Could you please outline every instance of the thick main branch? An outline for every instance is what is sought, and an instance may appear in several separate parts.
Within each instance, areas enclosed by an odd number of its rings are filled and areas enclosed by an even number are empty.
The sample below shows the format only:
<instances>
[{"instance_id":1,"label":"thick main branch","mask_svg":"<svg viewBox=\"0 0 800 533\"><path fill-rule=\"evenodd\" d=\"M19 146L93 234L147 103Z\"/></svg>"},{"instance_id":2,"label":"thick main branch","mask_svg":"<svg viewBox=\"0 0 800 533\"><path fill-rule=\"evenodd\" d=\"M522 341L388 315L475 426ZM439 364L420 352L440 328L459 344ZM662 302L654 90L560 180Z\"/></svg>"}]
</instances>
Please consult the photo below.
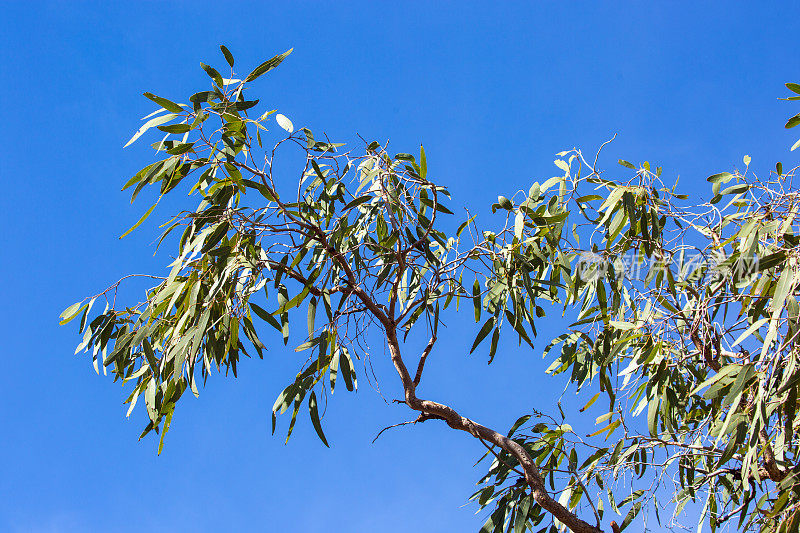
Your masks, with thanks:
<instances>
[{"instance_id":1,"label":"thick main branch","mask_svg":"<svg viewBox=\"0 0 800 533\"><path fill-rule=\"evenodd\" d=\"M404 390L405 402L409 407L423 414L443 419L449 427L466 432L481 440L497 446L511 454L518 460L524 472L526 482L530 486L534 500L543 508L564 524L572 531L578 533L603 533L600 529L582 520L550 496L546 490L539 470L532 458L520 444L500 433L462 416L449 406L435 402L417 398L415 392L416 380L412 378L402 358L394 325L387 317L386 324L387 342L394 365L401 379Z\"/></svg>"}]
</instances>

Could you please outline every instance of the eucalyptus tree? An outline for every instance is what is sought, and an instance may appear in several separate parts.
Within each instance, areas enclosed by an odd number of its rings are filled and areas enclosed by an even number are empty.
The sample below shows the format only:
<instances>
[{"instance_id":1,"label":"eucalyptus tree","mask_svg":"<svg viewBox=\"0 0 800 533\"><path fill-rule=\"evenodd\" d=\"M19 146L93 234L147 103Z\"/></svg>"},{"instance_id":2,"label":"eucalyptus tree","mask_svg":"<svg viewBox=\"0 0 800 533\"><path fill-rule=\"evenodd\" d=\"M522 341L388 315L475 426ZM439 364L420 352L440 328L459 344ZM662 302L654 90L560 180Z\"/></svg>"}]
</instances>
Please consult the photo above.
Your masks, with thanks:
<instances>
[{"instance_id":1,"label":"eucalyptus tree","mask_svg":"<svg viewBox=\"0 0 800 533\"><path fill-rule=\"evenodd\" d=\"M83 339L78 348L130 387L128 413L143 403L149 420L142 434L160 433L159 453L179 401L188 389L195 395L210 374L230 371L235 377L241 355L263 357L268 345L290 342L289 325L306 324L296 378L279 394L272 409L273 433L278 414L290 413L287 440L302 410L326 446L319 407L337 387L355 390L361 361L387 356L396 370L403 403L416 414L408 422L440 421L483 444L490 464L473 498L490 511L481 531L619 531L634 523L639 531L656 521L669 528L686 516L699 528L796 532L800 519L798 485L797 391L800 372L796 335L800 329L800 242L795 168L785 172L780 164L764 178L756 178L746 155L741 169L709 176L710 199L688 198L663 181L661 168L619 160L620 168L604 172L578 149L558 153L556 176L499 199L491 208L496 226L480 228L474 217L453 217L448 190L429 176L425 152L389 154L385 145L371 141L352 149L293 125L287 117L270 111L254 117L258 101L245 95L252 82L281 63L290 51L266 61L241 80L233 77L234 57L222 46L230 77L204 64L211 86L180 103L145 92L159 107L127 144L155 128L165 135L152 144L156 158L124 184L134 198L147 187L160 189L158 199L180 190L200 199L198 206L173 214L158 242L176 246L176 258L136 304L116 305L119 283L64 310L62 324L77 318ZM576 413L550 413L551 404L523 414L511 428L488 428L440 400L417 395L427 360L444 337L440 326L459 312L474 315L476 334L472 349L486 349L492 362L502 334L529 350L546 313L566 314L574 322L544 348L549 370L589 399L581 410L595 413L597 426L587 434L567 423ZM277 168L281 157L298 166L292 176ZM428 340L420 354L408 348L411 338ZM371 335L386 343L382 350L370 350L366 338ZM153 213L157 201L128 232Z\"/></svg>"}]
</instances>

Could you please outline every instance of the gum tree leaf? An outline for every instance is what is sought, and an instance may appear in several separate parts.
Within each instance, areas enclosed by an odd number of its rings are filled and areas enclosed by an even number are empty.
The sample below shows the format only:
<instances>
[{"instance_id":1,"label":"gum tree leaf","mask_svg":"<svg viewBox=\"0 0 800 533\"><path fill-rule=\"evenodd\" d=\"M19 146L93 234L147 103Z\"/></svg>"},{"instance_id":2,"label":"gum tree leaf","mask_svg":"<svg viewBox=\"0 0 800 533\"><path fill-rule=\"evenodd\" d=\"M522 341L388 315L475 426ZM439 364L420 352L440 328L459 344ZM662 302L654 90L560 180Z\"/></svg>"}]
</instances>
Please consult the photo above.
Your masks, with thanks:
<instances>
[{"instance_id":1,"label":"gum tree leaf","mask_svg":"<svg viewBox=\"0 0 800 533\"><path fill-rule=\"evenodd\" d=\"M268 72L276 67L292 52L293 47L285 52L274 57L266 61L254 69L244 80L245 83L255 80L260 76Z\"/></svg>"},{"instance_id":2,"label":"gum tree leaf","mask_svg":"<svg viewBox=\"0 0 800 533\"><path fill-rule=\"evenodd\" d=\"M230 67L234 67L234 58L233 56L226 46L222 45L220 45L220 49Z\"/></svg>"},{"instance_id":3,"label":"gum tree leaf","mask_svg":"<svg viewBox=\"0 0 800 533\"><path fill-rule=\"evenodd\" d=\"M149 99L156 103L166 110L178 114L183 113L184 109L179 105L165 98L157 96L148 92L142 94Z\"/></svg>"},{"instance_id":4,"label":"gum tree leaf","mask_svg":"<svg viewBox=\"0 0 800 533\"><path fill-rule=\"evenodd\" d=\"M119 237L120 240L132 232L148 218L158 204L160 202L156 201L141 217L134 225Z\"/></svg>"},{"instance_id":5,"label":"gum tree leaf","mask_svg":"<svg viewBox=\"0 0 800 533\"><path fill-rule=\"evenodd\" d=\"M311 420L315 430L320 439L326 447L330 447L324 434L322 428L319 416L318 411L316 396L315 392L313 390L309 397L309 408Z\"/></svg>"},{"instance_id":6,"label":"gum tree leaf","mask_svg":"<svg viewBox=\"0 0 800 533\"><path fill-rule=\"evenodd\" d=\"M281 128L285 130L289 133L293 133L294 129L292 122L284 115L279 113L275 117L278 124Z\"/></svg>"},{"instance_id":7,"label":"gum tree leaf","mask_svg":"<svg viewBox=\"0 0 800 533\"><path fill-rule=\"evenodd\" d=\"M171 114L163 115L153 118L144 124L124 146L124 148L130 145L134 142L144 133L149 129L156 126L163 124L170 121L174 119L179 115L172 113Z\"/></svg>"}]
</instances>

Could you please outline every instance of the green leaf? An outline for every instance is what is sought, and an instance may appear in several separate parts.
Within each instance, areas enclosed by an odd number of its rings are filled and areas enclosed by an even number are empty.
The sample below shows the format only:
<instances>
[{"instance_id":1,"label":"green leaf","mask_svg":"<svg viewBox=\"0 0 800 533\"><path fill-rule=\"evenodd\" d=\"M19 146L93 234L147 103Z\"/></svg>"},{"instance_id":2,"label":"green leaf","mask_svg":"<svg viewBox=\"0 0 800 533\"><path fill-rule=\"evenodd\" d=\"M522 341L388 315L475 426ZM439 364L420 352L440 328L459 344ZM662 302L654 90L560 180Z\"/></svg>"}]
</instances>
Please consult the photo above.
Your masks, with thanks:
<instances>
[{"instance_id":1,"label":"green leaf","mask_svg":"<svg viewBox=\"0 0 800 533\"><path fill-rule=\"evenodd\" d=\"M612 432L613 434L613 430L620 425L620 420L615 420L606 426L588 435L588 437L593 437L601 434L605 432L609 432L606 438L606 441Z\"/></svg>"},{"instance_id":2,"label":"green leaf","mask_svg":"<svg viewBox=\"0 0 800 533\"><path fill-rule=\"evenodd\" d=\"M370 194L358 197L352 200L343 207L341 211L346 211L364 203L371 200L372 196Z\"/></svg>"},{"instance_id":3,"label":"green leaf","mask_svg":"<svg viewBox=\"0 0 800 533\"><path fill-rule=\"evenodd\" d=\"M316 300L313 296L312 297L309 302L308 306L307 321L307 325L309 337L312 336L315 329Z\"/></svg>"},{"instance_id":4,"label":"green leaf","mask_svg":"<svg viewBox=\"0 0 800 533\"><path fill-rule=\"evenodd\" d=\"M493 361L496 351L499 339L500 333L499 328L495 328L492 336L488 363L491 363Z\"/></svg>"},{"instance_id":5,"label":"green leaf","mask_svg":"<svg viewBox=\"0 0 800 533\"><path fill-rule=\"evenodd\" d=\"M169 408L164 421L160 437L157 455L161 455L160 454L163 448L164 440L170 428L171 422L173 416L174 410L174 404L170 404Z\"/></svg>"},{"instance_id":6,"label":"green leaf","mask_svg":"<svg viewBox=\"0 0 800 533\"><path fill-rule=\"evenodd\" d=\"M179 143L172 148L168 149L167 153L171 155L180 155L189 151L192 149L195 143L194 142L190 143Z\"/></svg>"},{"instance_id":7,"label":"green leaf","mask_svg":"<svg viewBox=\"0 0 800 533\"><path fill-rule=\"evenodd\" d=\"M707 181L713 183L725 183L729 181L733 178L733 175L727 172L722 172L724 173L720 173L712 175L707 178Z\"/></svg>"},{"instance_id":8,"label":"green leaf","mask_svg":"<svg viewBox=\"0 0 800 533\"><path fill-rule=\"evenodd\" d=\"M513 203L507 198L503 196L498 196L497 202L501 208L503 208L509 210L513 209Z\"/></svg>"},{"instance_id":9,"label":"green leaf","mask_svg":"<svg viewBox=\"0 0 800 533\"><path fill-rule=\"evenodd\" d=\"M328 443L322 429L318 411L316 396L314 391L312 391L308 403L311 420L315 430L320 439L326 447L330 447Z\"/></svg>"},{"instance_id":10,"label":"green leaf","mask_svg":"<svg viewBox=\"0 0 800 533\"><path fill-rule=\"evenodd\" d=\"M775 253L771 254L759 259L757 266L757 270L760 271L766 270L774 267L782 263L786 260L786 254L783 250Z\"/></svg>"},{"instance_id":11,"label":"green leaf","mask_svg":"<svg viewBox=\"0 0 800 533\"><path fill-rule=\"evenodd\" d=\"M495 324L496 320L494 316L492 316L485 322L474 341L470 351L471 354L480 343L488 334L491 331Z\"/></svg>"},{"instance_id":12,"label":"green leaf","mask_svg":"<svg viewBox=\"0 0 800 533\"><path fill-rule=\"evenodd\" d=\"M514 235L517 239L521 240L523 235L524 225L524 215L522 210L518 210L515 216L514 229Z\"/></svg>"},{"instance_id":13,"label":"green leaf","mask_svg":"<svg viewBox=\"0 0 800 533\"><path fill-rule=\"evenodd\" d=\"M785 125L785 128L788 129L792 128L800 124L800 113L798 113L798 114L790 118Z\"/></svg>"},{"instance_id":14,"label":"green leaf","mask_svg":"<svg viewBox=\"0 0 800 533\"><path fill-rule=\"evenodd\" d=\"M731 186L724 189L720 192L720 195L733 194L738 194L743 193L749 190L749 185L745 183L741 183L736 185Z\"/></svg>"},{"instance_id":15,"label":"green leaf","mask_svg":"<svg viewBox=\"0 0 800 533\"><path fill-rule=\"evenodd\" d=\"M475 216L473 216L461 223L458 228L456 232L456 237L458 238L463 231L469 224L471 222L474 220Z\"/></svg>"},{"instance_id":16,"label":"green leaf","mask_svg":"<svg viewBox=\"0 0 800 533\"><path fill-rule=\"evenodd\" d=\"M621 159L619 159L618 162L619 165L632 169L636 169L636 167L631 163L625 160Z\"/></svg>"},{"instance_id":17,"label":"green leaf","mask_svg":"<svg viewBox=\"0 0 800 533\"><path fill-rule=\"evenodd\" d=\"M63 319L59 322L60 326L69 322L75 318L79 313L81 308L82 300L70 306L61 313L59 318Z\"/></svg>"},{"instance_id":18,"label":"green leaf","mask_svg":"<svg viewBox=\"0 0 800 533\"><path fill-rule=\"evenodd\" d=\"M159 105L166 110L175 113L179 114L184 112L184 109L179 105L165 98L157 96L146 91L143 95L154 102Z\"/></svg>"},{"instance_id":19,"label":"green leaf","mask_svg":"<svg viewBox=\"0 0 800 533\"><path fill-rule=\"evenodd\" d=\"M220 89L224 85L222 77L218 71L212 67L201 62L200 64L203 69L214 81Z\"/></svg>"},{"instance_id":20,"label":"green leaf","mask_svg":"<svg viewBox=\"0 0 800 533\"><path fill-rule=\"evenodd\" d=\"M426 180L427 171L427 167L426 156L424 148L421 144L420 146L420 177Z\"/></svg>"},{"instance_id":21,"label":"green leaf","mask_svg":"<svg viewBox=\"0 0 800 533\"><path fill-rule=\"evenodd\" d=\"M597 392L579 411L582 412L586 411L600 396L601 392Z\"/></svg>"},{"instance_id":22,"label":"green leaf","mask_svg":"<svg viewBox=\"0 0 800 533\"><path fill-rule=\"evenodd\" d=\"M134 225L119 237L119 239L122 239L133 231L146 220L153 211L160 201L160 196L158 200L142 215L142 216Z\"/></svg>"},{"instance_id":23,"label":"green leaf","mask_svg":"<svg viewBox=\"0 0 800 533\"><path fill-rule=\"evenodd\" d=\"M260 318L268 323L274 328L281 333L282 329L281 324L269 313L258 305L254 303L250 302L250 307L256 314Z\"/></svg>"},{"instance_id":24,"label":"green leaf","mask_svg":"<svg viewBox=\"0 0 800 533\"><path fill-rule=\"evenodd\" d=\"M352 391L356 388L355 373L349 353L346 349L343 348L339 351L340 355L339 359L341 372L347 389L348 391Z\"/></svg>"},{"instance_id":25,"label":"green leaf","mask_svg":"<svg viewBox=\"0 0 800 533\"><path fill-rule=\"evenodd\" d=\"M579 203L583 203L596 200L602 200L603 198L602 196L595 194L590 194L588 195L582 196L575 199L575 201Z\"/></svg>"},{"instance_id":26,"label":"green leaf","mask_svg":"<svg viewBox=\"0 0 800 533\"><path fill-rule=\"evenodd\" d=\"M480 284L477 278L476 278L473 285L473 294L474 316L476 324L480 320L482 307L480 299Z\"/></svg>"},{"instance_id":27,"label":"green leaf","mask_svg":"<svg viewBox=\"0 0 800 533\"><path fill-rule=\"evenodd\" d=\"M178 114L170 113L172 114L162 115L154 118L145 123L124 146L124 148L130 145L134 142L144 133L149 129L165 123L177 118Z\"/></svg>"},{"instance_id":28,"label":"green leaf","mask_svg":"<svg viewBox=\"0 0 800 533\"><path fill-rule=\"evenodd\" d=\"M174 124L172 125L158 126L158 129L167 133L178 134L186 133L191 130L191 126L188 124Z\"/></svg>"},{"instance_id":29,"label":"green leaf","mask_svg":"<svg viewBox=\"0 0 800 533\"><path fill-rule=\"evenodd\" d=\"M224 45L220 45L220 49L230 67L234 67L234 60L233 56L229 50Z\"/></svg>"},{"instance_id":30,"label":"green leaf","mask_svg":"<svg viewBox=\"0 0 800 533\"><path fill-rule=\"evenodd\" d=\"M785 86L791 91L795 93L800 94L800 84L794 83L786 83Z\"/></svg>"},{"instance_id":31,"label":"green leaf","mask_svg":"<svg viewBox=\"0 0 800 533\"><path fill-rule=\"evenodd\" d=\"M435 203L435 210L448 214L453 214L453 212L451 211L440 202ZM434 203L432 199L428 198L420 198L420 203L430 207L434 207Z\"/></svg>"},{"instance_id":32,"label":"green leaf","mask_svg":"<svg viewBox=\"0 0 800 533\"><path fill-rule=\"evenodd\" d=\"M317 337L305 342L298 346L293 350L296 352L301 352L312 348L320 343L322 339L321 337Z\"/></svg>"},{"instance_id":33,"label":"green leaf","mask_svg":"<svg viewBox=\"0 0 800 533\"><path fill-rule=\"evenodd\" d=\"M266 61L254 69L244 80L245 83L250 82L269 71L275 68L292 52L293 47L285 52L274 57Z\"/></svg>"},{"instance_id":34,"label":"green leaf","mask_svg":"<svg viewBox=\"0 0 800 533\"><path fill-rule=\"evenodd\" d=\"M645 492L643 489L638 489L630 494L619 503L617 507L623 507L629 503L639 499Z\"/></svg>"},{"instance_id":35,"label":"green leaf","mask_svg":"<svg viewBox=\"0 0 800 533\"><path fill-rule=\"evenodd\" d=\"M713 384L733 373L741 370L742 366L737 364L730 364L721 368L718 373L707 379L694 388L689 394L691 396L695 394L705 387Z\"/></svg>"},{"instance_id":36,"label":"green leaf","mask_svg":"<svg viewBox=\"0 0 800 533\"><path fill-rule=\"evenodd\" d=\"M761 327L769 321L769 318L762 318L754 323L744 332L739 336L731 346L733 348L738 345L744 340Z\"/></svg>"},{"instance_id":37,"label":"green leaf","mask_svg":"<svg viewBox=\"0 0 800 533\"><path fill-rule=\"evenodd\" d=\"M201 253L206 254L215 247L226 235L230 227L229 223L226 221L221 222L223 223L218 224L214 230L207 236L201 249Z\"/></svg>"},{"instance_id":38,"label":"green leaf","mask_svg":"<svg viewBox=\"0 0 800 533\"><path fill-rule=\"evenodd\" d=\"M514 525L514 533L522 533L524 532L528 517L528 513L530 508L531 500L531 496L527 496L523 498L519 506Z\"/></svg>"},{"instance_id":39,"label":"green leaf","mask_svg":"<svg viewBox=\"0 0 800 533\"><path fill-rule=\"evenodd\" d=\"M770 309L776 312L783 308L787 297L794 284L795 278L793 270L790 268L786 268L782 272L775 289L771 303Z\"/></svg>"},{"instance_id":40,"label":"green leaf","mask_svg":"<svg viewBox=\"0 0 800 533\"><path fill-rule=\"evenodd\" d=\"M631 508L620 526L620 531L624 530L633 520L637 516L640 511L642 506L641 502L636 502Z\"/></svg>"}]
</instances>

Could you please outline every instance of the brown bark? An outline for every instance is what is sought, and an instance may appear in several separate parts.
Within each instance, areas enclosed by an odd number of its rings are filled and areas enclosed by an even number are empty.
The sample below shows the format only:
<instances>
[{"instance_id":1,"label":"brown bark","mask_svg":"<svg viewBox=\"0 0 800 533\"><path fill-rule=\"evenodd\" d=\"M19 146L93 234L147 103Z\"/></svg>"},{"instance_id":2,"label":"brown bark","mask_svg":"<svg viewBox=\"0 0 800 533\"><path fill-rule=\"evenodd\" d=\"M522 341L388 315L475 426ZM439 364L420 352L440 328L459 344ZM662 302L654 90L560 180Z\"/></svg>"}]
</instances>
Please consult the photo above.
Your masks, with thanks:
<instances>
[{"instance_id":1,"label":"brown bark","mask_svg":"<svg viewBox=\"0 0 800 533\"><path fill-rule=\"evenodd\" d=\"M531 489L533 498L538 504L575 533L604 533L601 529L582 520L550 496L546 489L538 468L528 453L521 445L502 434L462 416L449 406L428 400L423 400L416 397L416 387L420 380L425 359L432 349L432 343L427 347L421 358L417 374L413 379L402 358L396 331L397 325L395 321L394 312L397 296L397 285L395 284L389 307L377 304L359 284L358 279L344 256L330 246L324 233L318 227L311 225L309 229L315 233L315 237L328 251L331 256L344 270L351 290L383 326L387 336L387 343L393 363L401 379L404 391L404 401L411 408L421 413L424 418L441 418L451 428L467 432L477 438L501 448L514 456L523 468L525 480ZM399 260L398 279L404 269L404 252L398 252Z\"/></svg>"},{"instance_id":2,"label":"brown bark","mask_svg":"<svg viewBox=\"0 0 800 533\"><path fill-rule=\"evenodd\" d=\"M600 529L582 520L550 496L546 489L538 468L526 450L519 444L504 435L462 416L449 406L428 400L417 398L415 392L417 380L412 378L402 358L394 326L387 317L386 329L388 345L393 363L401 379L404 388L405 402L409 407L425 415L440 418L446 422L449 427L469 433L477 438L501 448L514 456L519 462L524 472L526 482L530 486L534 500L543 508L564 524L574 533L603 533Z\"/></svg>"},{"instance_id":3,"label":"brown bark","mask_svg":"<svg viewBox=\"0 0 800 533\"><path fill-rule=\"evenodd\" d=\"M760 476L769 478L771 480L776 483L782 481L788 474L788 472L777 465L767 432L762 428L759 433L759 439L762 446L764 458L762 467L759 471Z\"/></svg>"}]
</instances>

